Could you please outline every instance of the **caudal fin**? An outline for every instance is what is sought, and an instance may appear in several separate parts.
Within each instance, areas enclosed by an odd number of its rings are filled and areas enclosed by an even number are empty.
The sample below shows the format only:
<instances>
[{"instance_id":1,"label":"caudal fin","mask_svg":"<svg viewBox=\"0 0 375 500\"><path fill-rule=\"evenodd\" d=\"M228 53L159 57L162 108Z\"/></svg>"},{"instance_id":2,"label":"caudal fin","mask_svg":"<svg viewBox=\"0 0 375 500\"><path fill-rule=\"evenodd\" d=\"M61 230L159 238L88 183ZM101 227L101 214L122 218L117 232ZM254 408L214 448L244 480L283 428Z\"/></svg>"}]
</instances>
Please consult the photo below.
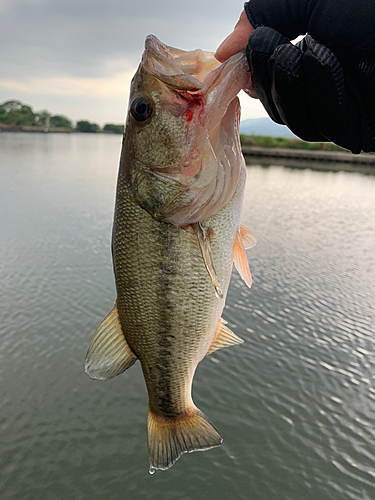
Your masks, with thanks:
<instances>
[{"instance_id":1,"label":"caudal fin","mask_svg":"<svg viewBox=\"0 0 375 500\"><path fill-rule=\"evenodd\" d=\"M152 475L157 469L165 470L171 467L183 453L190 453L194 451L203 451L220 445L223 440L220 434L204 414L198 408L194 407L189 413L175 418L168 418L157 415L148 410L147 428L148 432L148 446L150 466L149 471Z\"/></svg>"}]
</instances>

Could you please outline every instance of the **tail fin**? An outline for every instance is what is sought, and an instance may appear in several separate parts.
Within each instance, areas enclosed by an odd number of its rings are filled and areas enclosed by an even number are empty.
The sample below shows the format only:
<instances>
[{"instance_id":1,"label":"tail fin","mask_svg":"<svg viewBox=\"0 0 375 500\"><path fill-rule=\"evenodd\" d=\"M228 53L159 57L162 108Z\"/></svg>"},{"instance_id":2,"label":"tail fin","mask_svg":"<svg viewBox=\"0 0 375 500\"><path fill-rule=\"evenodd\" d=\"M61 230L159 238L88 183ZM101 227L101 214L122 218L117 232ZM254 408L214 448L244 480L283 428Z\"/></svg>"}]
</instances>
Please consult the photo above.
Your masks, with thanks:
<instances>
[{"instance_id":1,"label":"tail fin","mask_svg":"<svg viewBox=\"0 0 375 500\"><path fill-rule=\"evenodd\" d=\"M150 466L149 471L152 475L158 469L165 470L171 467L183 453L190 453L194 451L203 451L220 445L223 440L220 434L204 414L199 409L194 406L192 411L186 414L176 418L168 418L153 414L149 408L148 413L147 425L148 433L148 446Z\"/></svg>"}]
</instances>

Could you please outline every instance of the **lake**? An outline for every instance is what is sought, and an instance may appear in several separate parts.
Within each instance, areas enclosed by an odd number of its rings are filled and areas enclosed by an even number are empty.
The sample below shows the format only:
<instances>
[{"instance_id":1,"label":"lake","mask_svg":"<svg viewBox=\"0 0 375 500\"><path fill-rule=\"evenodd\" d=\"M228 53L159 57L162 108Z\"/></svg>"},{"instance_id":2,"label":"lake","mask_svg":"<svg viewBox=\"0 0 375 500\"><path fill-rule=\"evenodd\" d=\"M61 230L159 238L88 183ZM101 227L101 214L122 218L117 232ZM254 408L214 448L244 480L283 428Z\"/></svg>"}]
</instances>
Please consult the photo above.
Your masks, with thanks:
<instances>
[{"instance_id":1,"label":"lake","mask_svg":"<svg viewBox=\"0 0 375 500\"><path fill-rule=\"evenodd\" d=\"M194 382L194 400L224 436L223 446L209 451L184 455L170 470L149 475L146 436L147 394L139 363L114 380L103 383L89 379L82 369L87 346L97 326L114 304L115 292L110 249L111 230L121 137L113 135L0 133L0 496L1 500L193 499L318 500L375 499L375 178L354 173L295 170L277 166L249 166L242 222L254 231L259 244L248 252L254 285L249 291L234 270L223 317L246 343L213 353L199 365Z\"/></svg>"}]
</instances>

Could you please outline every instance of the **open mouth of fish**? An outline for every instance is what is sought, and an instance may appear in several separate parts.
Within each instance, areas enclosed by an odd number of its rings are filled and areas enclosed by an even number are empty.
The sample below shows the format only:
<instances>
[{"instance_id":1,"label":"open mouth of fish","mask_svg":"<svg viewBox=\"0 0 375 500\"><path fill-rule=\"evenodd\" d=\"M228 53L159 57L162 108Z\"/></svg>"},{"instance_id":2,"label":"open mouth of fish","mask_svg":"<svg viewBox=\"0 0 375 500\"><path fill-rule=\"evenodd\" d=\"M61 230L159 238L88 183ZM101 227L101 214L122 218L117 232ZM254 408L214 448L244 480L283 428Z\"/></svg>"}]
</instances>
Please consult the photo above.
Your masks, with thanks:
<instances>
[{"instance_id":1,"label":"open mouth of fish","mask_svg":"<svg viewBox=\"0 0 375 500\"><path fill-rule=\"evenodd\" d=\"M138 127L139 136L148 125L151 129L158 122L158 130L154 130L154 136L165 130L169 141L166 147L171 153L167 159L165 152L160 154L160 160L144 166L148 175L141 175L138 170L131 178L134 194L139 204L158 220L181 226L192 224L214 215L230 200L237 185L243 163L239 138L240 105L236 94L247 84L250 75L245 53L238 53L222 64L215 59L213 53L200 50L184 51L166 45L150 34L145 40L145 49L140 66L132 82L130 109L128 125ZM138 151L143 148L133 148Z\"/></svg>"}]
</instances>

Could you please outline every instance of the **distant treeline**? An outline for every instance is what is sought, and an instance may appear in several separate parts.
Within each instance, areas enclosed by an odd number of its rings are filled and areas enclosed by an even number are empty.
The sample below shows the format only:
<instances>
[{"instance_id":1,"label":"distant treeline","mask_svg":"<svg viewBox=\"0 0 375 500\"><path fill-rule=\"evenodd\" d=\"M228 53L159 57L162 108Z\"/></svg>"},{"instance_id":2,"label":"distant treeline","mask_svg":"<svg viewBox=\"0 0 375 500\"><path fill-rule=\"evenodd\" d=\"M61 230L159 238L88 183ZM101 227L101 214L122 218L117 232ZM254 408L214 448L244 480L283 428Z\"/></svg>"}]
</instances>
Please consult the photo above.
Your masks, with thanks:
<instances>
[{"instance_id":1,"label":"distant treeline","mask_svg":"<svg viewBox=\"0 0 375 500\"><path fill-rule=\"evenodd\" d=\"M308 142L298 139L291 138L273 137L268 136L246 135L240 134L241 145L269 148L279 148L298 149L311 150L334 151L346 152L347 150L330 142L317 142L319 143Z\"/></svg>"},{"instance_id":2,"label":"distant treeline","mask_svg":"<svg viewBox=\"0 0 375 500\"><path fill-rule=\"evenodd\" d=\"M75 125L70 119L62 115L53 115L46 110L38 112L34 112L31 106L26 105L19 101L15 100L10 100L0 104L0 123L12 127L18 128L26 127L30 129L33 127L48 130L58 129L61 130L93 133L104 132L122 134L124 130L124 125L107 124L101 129L97 124L85 120L77 121Z\"/></svg>"},{"instance_id":3,"label":"distant treeline","mask_svg":"<svg viewBox=\"0 0 375 500\"><path fill-rule=\"evenodd\" d=\"M26 105L19 101L15 100L10 100L0 104L0 131L1 125L5 125L4 129L33 130L51 130L73 132L94 133L103 132L108 133L123 134L125 125L107 124L101 129L98 124L85 120L77 121L74 126L73 121L62 115L53 115L46 110L34 112L31 106ZM241 145L271 148L283 148L334 151L348 151L330 142L316 143L307 142L299 139L289 139L280 137L276 137L252 135L240 135Z\"/></svg>"}]
</instances>

